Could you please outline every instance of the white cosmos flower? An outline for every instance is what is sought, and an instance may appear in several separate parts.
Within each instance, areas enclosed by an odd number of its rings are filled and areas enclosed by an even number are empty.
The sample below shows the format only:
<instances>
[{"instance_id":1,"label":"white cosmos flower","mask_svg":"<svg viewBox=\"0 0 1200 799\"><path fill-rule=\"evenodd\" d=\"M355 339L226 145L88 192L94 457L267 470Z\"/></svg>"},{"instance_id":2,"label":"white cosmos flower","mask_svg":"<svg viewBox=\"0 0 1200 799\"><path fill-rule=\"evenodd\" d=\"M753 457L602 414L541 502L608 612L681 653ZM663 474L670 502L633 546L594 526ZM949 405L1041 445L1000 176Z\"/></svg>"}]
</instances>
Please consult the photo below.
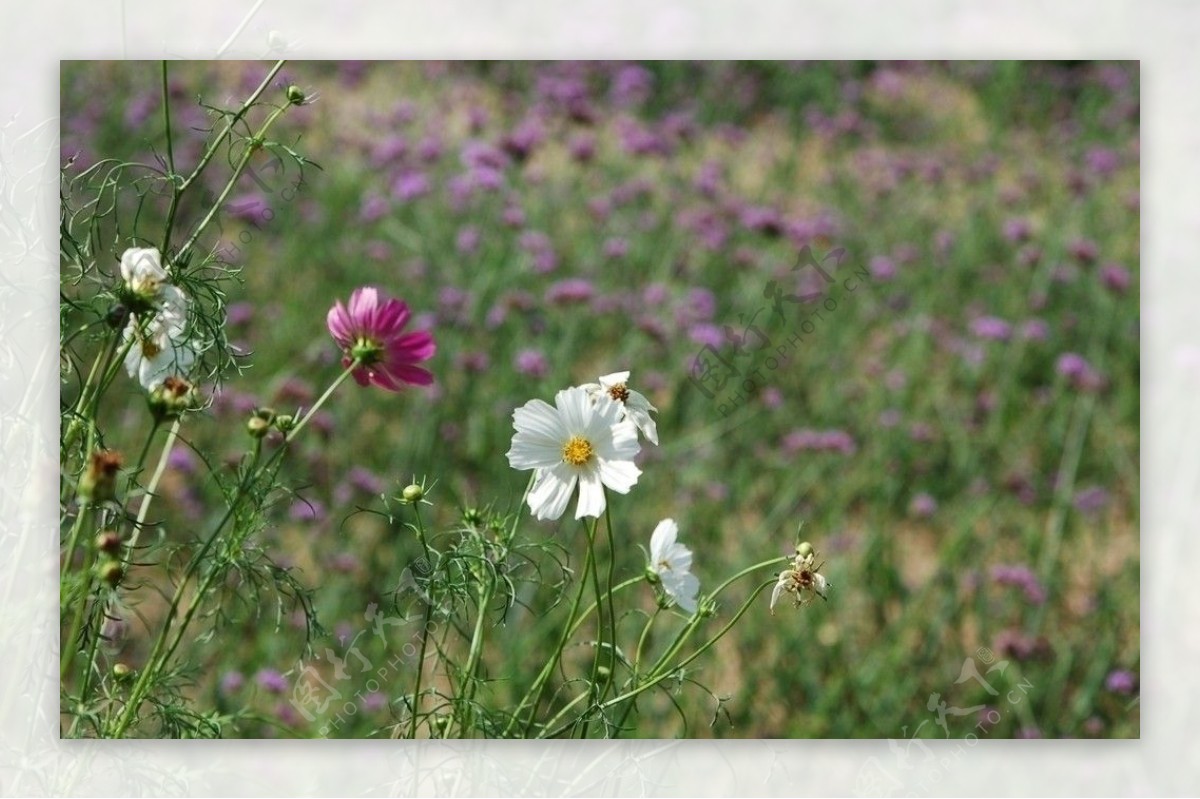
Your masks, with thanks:
<instances>
[{"instance_id":1,"label":"white cosmos flower","mask_svg":"<svg viewBox=\"0 0 1200 799\"><path fill-rule=\"evenodd\" d=\"M593 398L607 396L620 404L624 411L624 418L632 421L651 443L659 445L655 421L649 415L651 411L658 412L643 394L628 388L627 384L630 374L628 370L599 377L599 383L585 384L581 387L588 391Z\"/></svg>"},{"instance_id":2,"label":"white cosmos flower","mask_svg":"<svg viewBox=\"0 0 1200 799\"><path fill-rule=\"evenodd\" d=\"M536 469L535 480L527 498L531 510L537 519L558 519L564 511L578 483L580 491L575 518L598 517L605 509L604 487L626 494L642 472L631 462L640 450L634 423L621 420L621 404L605 397L594 403L582 386L557 392L554 407L535 398L513 412L515 432L508 456L511 467L520 470Z\"/></svg>"},{"instance_id":3,"label":"white cosmos flower","mask_svg":"<svg viewBox=\"0 0 1200 799\"><path fill-rule=\"evenodd\" d=\"M169 275L162 266L159 251L155 248L129 248L122 254L120 266L121 275L128 288L135 294L149 300L158 300L163 287L169 280Z\"/></svg>"},{"instance_id":4,"label":"white cosmos flower","mask_svg":"<svg viewBox=\"0 0 1200 799\"><path fill-rule=\"evenodd\" d=\"M694 613L697 608L697 597L699 590L699 579L690 572L692 560L692 551L676 541L678 532L677 524L671 519L663 519L657 526L652 535L650 546L651 569L658 574L665 592L683 609L689 613Z\"/></svg>"},{"instance_id":5,"label":"white cosmos flower","mask_svg":"<svg viewBox=\"0 0 1200 799\"><path fill-rule=\"evenodd\" d=\"M159 290L161 300L158 310L142 330L142 320L138 314L132 316L124 331L124 341L133 340L125 359L126 371L148 391L152 391L161 385L167 377L184 375L196 360L196 350L186 336L187 298L176 286L164 285Z\"/></svg>"}]
</instances>

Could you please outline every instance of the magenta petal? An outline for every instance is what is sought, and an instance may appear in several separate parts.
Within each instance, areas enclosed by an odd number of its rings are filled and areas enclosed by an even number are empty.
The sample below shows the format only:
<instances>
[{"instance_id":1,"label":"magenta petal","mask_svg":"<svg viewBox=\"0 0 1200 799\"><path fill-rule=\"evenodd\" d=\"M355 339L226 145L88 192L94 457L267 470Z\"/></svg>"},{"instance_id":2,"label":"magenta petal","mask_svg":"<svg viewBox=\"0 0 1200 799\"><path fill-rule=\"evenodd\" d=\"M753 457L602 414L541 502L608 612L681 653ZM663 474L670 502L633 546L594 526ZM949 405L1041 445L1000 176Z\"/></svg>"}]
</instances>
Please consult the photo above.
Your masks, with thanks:
<instances>
[{"instance_id":1,"label":"magenta petal","mask_svg":"<svg viewBox=\"0 0 1200 799\"><path fill-rule=\"evenodd\" d=\"M349 305L349 315L355 324L365 327L378 304L378 291L373 287L361 287L352 293Z\"/></svg>"},{"instance_id":2,"label":"magenta petal","mask_svg":"<svg viewBox=\"0 0 1200 799\"><path fill-rule=\"evenodd\" d=\"M345 309L339 301L335 301L335 305L330 309L327 315L327 326L330 333L340 346L346 347L352 345L354 337L350 325L350 321Z\"/></svg>"},{"instance_id":3,"label":"magenta petal","mask_svg":"<svg viewBox=\"0 0 1200 799\"><path fill-rule=\"evenodd\" d=\"M427 331L416 331L397 338L389 347L389 354L394 354L399 358L409 362L418 362L428 360L436 353L436 344L431 334Z\"/></svg>"},{"instance_id":4,"label":"magenta petal","mask_svg":"<svg viewBox=\"0 0 1200 799\"><path fill-rule=\"evenodd\" d=\"M397 365L389 369L390 373L401 380L410 384L425 386L432 385L434 381L434 377L431 373L424 369L416 366L406 365Z\"/></svg>"},{"instance_id":5,"label":"magenta petal","mask_svg":"<svg viewBox=\"0 0 1200 799\"><path fill-rule=\"evenodd\" d=\"M399 334L409 319L409 311L405 303L397 300L390 300L377 310L371 329L381 338L390 338Z\"/></svg>"}]
</instances>

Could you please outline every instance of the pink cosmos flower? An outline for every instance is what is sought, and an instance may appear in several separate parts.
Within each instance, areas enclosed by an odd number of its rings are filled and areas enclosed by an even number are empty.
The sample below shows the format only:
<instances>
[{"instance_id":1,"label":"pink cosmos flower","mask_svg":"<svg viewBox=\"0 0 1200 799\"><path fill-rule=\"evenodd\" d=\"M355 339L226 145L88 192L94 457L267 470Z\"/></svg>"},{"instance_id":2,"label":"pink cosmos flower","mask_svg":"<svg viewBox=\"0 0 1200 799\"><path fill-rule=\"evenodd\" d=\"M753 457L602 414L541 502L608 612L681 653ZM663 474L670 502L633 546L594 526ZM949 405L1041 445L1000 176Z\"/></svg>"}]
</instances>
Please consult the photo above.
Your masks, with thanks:
<instances>
[{"instance_id":1,"label":"pink cosmos flower","mask_svg":"<svg viewBox=\"0 0 1200 799\"><path fill-rule=\"evenodd\" d=\"M342 363L346 368L357 360L359 364L353 371L354 378L362 386L373 384L390 391L400 391L404 384L429 385L433 384L433 374L415 364L428 360L436 353L436 344L428 331L403 332L411 314L405 302L382 295L375 287L361 287L353 292L347 307L337 300L326 316L329 332L344 352Z\"/></svg>"}]
</instances>

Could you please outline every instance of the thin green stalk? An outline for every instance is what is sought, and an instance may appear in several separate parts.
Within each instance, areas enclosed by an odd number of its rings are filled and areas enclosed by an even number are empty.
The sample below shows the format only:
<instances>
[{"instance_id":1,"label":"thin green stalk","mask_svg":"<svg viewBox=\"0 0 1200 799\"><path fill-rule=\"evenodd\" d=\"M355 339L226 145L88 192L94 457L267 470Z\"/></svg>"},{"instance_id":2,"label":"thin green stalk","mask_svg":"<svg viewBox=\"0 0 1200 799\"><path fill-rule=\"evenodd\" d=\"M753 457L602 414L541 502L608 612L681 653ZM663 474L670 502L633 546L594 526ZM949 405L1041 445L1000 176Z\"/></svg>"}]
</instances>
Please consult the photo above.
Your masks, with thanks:
<instances>
[{"instance_id":1,"label":"thin green stalk","mask_svg":"<svg viewBox=\"0 0 1200 799\"><path fill-rule=\"evenodd\" d=\"M65 678L71 668L76 648L76 640L82 628L82 621L91 589L91 555L85 558L83 573L83 589L77 603L67 638L62 641L62 651L60 661L60 678ZM66 560L63 565L63 576L65 577L70 568L70 561L74 555L80 533L90 515L91 502L81 506L69 536L66 552Z\"/></svg>"},{"instance_id":2,"label":"thin green stalk","mask_svg":"<svg viewBox=\"0 0 1200 799\"><path fill-rule=\"evenodd\" d=\"M421 631L421 644L416 672L412 706L409 739L415 739L423 675L423 668L428 639L428 626L431 614L432 604L426 600L424 618ZM418 534L421 540L427 562L429 551L425 543L424 528L419 509L419 504L413 503L413 511L416 516Z\"/></svg>"},{"instance_id":3,"label":"thin green stalk","mask_svg":"<svg viewBox=\"0 0 1200 799\"><path fill-rule=\"evenodd\" d=\"M171 197L166 220L160 252L169 253L171 235L179 204L183 191L178 183L173 154L173 139L170 116L170 100L168 80L168 62L164 59L161 63L162 85L162 102L167 154L168 176L171 182Z\"/></svg>"},{"instance_id":4,"label":"thin green stalk","mask_svg":"<svg viewBox=\"0 0 1200 799\"><path fill-rule=\"evenodd\" d=\"M182 420L178 416L172 424L155 470L143 496L137 517L134 523L131 537L127 545L127 550L131 553L135 550L148 513L150 502L154 498L159 483L166 469L172 449L177 439ZM155 421L154 431L158 428L159 422ZM143 460L146 455L143 450ZM147 440L147 449L150 444Z\"/></svg>"},{"instance_id":5,"label":"thin green stalk","mask_svg":"<svg viewBox=\"0 0 1200 799\"><path fill-rule=\"evenodd\" d=\"M641 658L645 642L654 622L663 609L659 606L648 619L639 638L635 652L632 677L629 684L636 687L640 673ZM635 705L631 700L626 706L624 711L615 728L618 737Z\"/></svg>"},{"instance_id":6,"label":"thin green stalk","mask_svg":"<svg viewBox=\"0 0 1200 799\"><path fill-rule=\"evenodd\" d=\"M263 138L270 127L291 105L285 104L276 108L267 118L259 130L248 143L245 150L226 184L208 212L180 249L176 257L177 261L183 259L222 207L254 154L260 149Z\"/></svg>"},{"instance_id":7,"label":"thin green stalk","mask_svg":"<svg viewBox=\"0 0 1200 799\"><path fill-rule=\"evenodd\" d=\"M610 642L609 659L610 677L599 696L602 700L615 679L616 671L616 616L613 601L613 584L615 557L615 541L612 529L611 518L611 502L606 501L605 518L609 549L609 556L606 583L608 603L609 637Z\"/></svg>"},{"instance_id":8,"label":"thin green stalk","mask_svg":"<svg viewBox=\"0 0 1200 799\"><path fill-rule=\"evenodd\" d=\"M327 389L301 419L285 436L285 443L290 443L308 423L327 400L361 364L358 360L354 360Z\"/></svg>"},{"instance_id":9,"label":"thin green stalk","mask_svg":"<svg viewBox=\"0 0 1200 799\"><path fill-rule=\"evenodd\" d=\"M88 414L88 405L92 403L92 397L100 392L99 387L92 383L98 373L106 374L113 354L121 340L120 336L112 335L107 346L98 353L71 416L71 421L66 432L61 449L63 456L69 450L86 418L90 419L95 413Z\"/></svg>"},{"instance_id":10,"label":"thin green stalk","mask_svg":"<svg viewBox=\"0 0 1200 799\"><path fill-rule=\"evenodd\" d=\"M697 657L723 635L746 610L753 599L763 588L759 587L751 598L717 636L697 652L661 675L654 677L683 646L699 624L703 617L700 613L693 614L686 625L680 630L675 639L649 670L652 682L641 688L631 682L632 689L612 700L602 702L595 710L600 710L615 705L618 700L638 695L644 688L657 683L666 676ZM785 563L789 560L785 557L777 557L755 564L740 571L723 582L709 595L709 599L714 599L733 583L754 571L770 565ZM550 734L538 737L554 737L571 726L565 724ZM773 585L776 578L772 579L763 585ZM552 726L548 724L547 729Z\"/></svg>"},{"instance_id":11,"label":"thin green stalk","mask_svg":"<svg viewBox=\"0 0 1200 799\"><path fill-rule=\"evenodd\" d=\"M590 677L588 694L591 701L596 702L600 701L598 693L598 681L600 665L604 647L605 609L604 596L601 592L598 565L598 560L595 555L595 531L599 521L593 523L588 532L589 560L592 566L591 571L592 583L597 606L596 628L596 650L593 658ZM585 720L581 728L580 738L587 738L588 722ZM609 645L615 647L615 640L610 640ZM608 609L611 610L611 602ZM584 575L585 581L588 576Z\"/></svg>"},{"instance_id":12,"label":"thin green stalk","mask_svg":"<svg viewBox=\"0 0 1200 799\"><path fill-rule=\"evenodd\" d=\"M532 696L532 708L524 729L523 737L527 737L537 715L537 711L547 681L557 666L562 652L574 627L574 622L586 585L586 573L591 567L592 550L589 546L583 572L580 578L578 589L572 602L562 634L550 658L544 666L514 712L504 732L504 738L508 735L524 708L529 704Z\"/></svg>"},{"instance_id":13,"label":"thin green stalk","mask_svg":"<svg viewBox=\"0 0 1200 799\"><path fill-rule=\"evenodd\" d=\"M222 518L200 549L190 560L172 598L164 623L147 663L130 692L126 706L111 728L111 737L121 737L128 728L150 685L180 645L187 628L219 570L212 569L198 587L196 597L179 625L175 640L164 653L172 624L187 585L225 526L233 517L242 500L257 477L258 464L261 457L262 439L256 439L251 464ZM304 426L352 372L357 365L357 360L347 367L321 396L296 427L287 434L283 443L263 468L265 472L279 464L289 444ZM169 453L165 452L160 467Z\"/></svg>"},{"instance_id":14,"label":"thin green stalk","mask_svg":"<svg viewBox=\"0 0 1200 799\"><path fill-rule=\"evenodd\" d=\"M149 685L175 650L196 609L202 602L203 590L216 570L211 570L203 582L179 627L180 631L176 641L164 655L164 649L186 587L194 573L224 527L234 515L241 501L254 481L256 470L261 453L261 438L255 441L252 461L225 513L199 551L191 559L172 597L161 629L146 663L132 689L125 707L114 723L109 737L121 737L132 721L132 717L145 697Z\"/></svg>"},{"instance_id":15,"label":"thin green stalk","mask_svg":"<svg viewBox=\"0 0 1200 799\"><path fill-rule=\"evenodd\" d=\"M465 688L458 706L463 708L464 716L459 721L460 737L466 737L473 721L472 703L476 682L476 673L482 653L484 623L486 618L486 612L491 603L495 588L495 575L489 572L487 582L479 589L479 606L469 650L468 659L464 672ZM445 729L449 731L449 724Z\"/></svg>"},{"instance_id":16,"label":"thin green stalk","mask_svg":"<svg viewBox=\"0 0 1200 799\"><path fill-rule=\"evenodd\" d=\"M772 579L760 584L729 621L717 633L694 652L670 667L660 672L656 671L661 667L662 659L650 673L647 681L601 704L596 710L600 711L615 706L624 701L631 699L652 688L705 653L734 626L767 587L773 586L776 580ZM569 728L567 724L542 737L552 738ZM689 627L698 620L698 615L690 622Z\"/></svg>"}]
</instances>

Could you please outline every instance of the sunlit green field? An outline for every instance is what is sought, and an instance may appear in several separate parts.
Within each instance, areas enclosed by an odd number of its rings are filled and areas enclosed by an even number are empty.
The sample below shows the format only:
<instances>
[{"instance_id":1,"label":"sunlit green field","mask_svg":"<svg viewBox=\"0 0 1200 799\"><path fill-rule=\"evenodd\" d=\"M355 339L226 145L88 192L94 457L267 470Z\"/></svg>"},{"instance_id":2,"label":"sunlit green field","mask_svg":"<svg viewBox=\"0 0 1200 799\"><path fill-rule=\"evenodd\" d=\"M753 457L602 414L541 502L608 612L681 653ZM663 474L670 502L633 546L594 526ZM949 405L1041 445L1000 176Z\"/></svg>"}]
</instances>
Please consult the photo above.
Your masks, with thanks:
<instances>
[{"instance_id":1,"label":"sunlit green field","mask_svg":"<svg viewBox=\"0 0 1200 799\"><path fill-rule=\"evenodd\" d=\"M101 664L140 667L165 612L171 560L226 510L216 483L246 451L245 421L256 406L291 414L310 405L341 370L325 321L329 306L368 283L404 300L436 338L435 385L394 394L346 383L313 422L281 473L284 485L252 540L261 570L228 582L179 655L178 697L216 718L222 737L389 737L396 734L423 620L399 587L422 551L399 491L414 481L428 486L422 521L436 547L453 548L464 519L516 512L529 476L507 462L515 407L619 370L657 407L658 447L643 442L640 480L628 495L609 494L616 582L642 574L651 532L661 518L675 518L704 591L740 569L813 543L831 587L827 601L768 609L769 590L711 650L637 705L638 737L1138 737L1139 733L1139 73L1134 63L470 63L288 64L271 94L295 84L316 101L289 110L270 134L309 163L260 151L199 244L232 271L206 303L228 334L229 350L208 353L207 408L186 418L144 536L162 547L130 568L123 634L102 649ZM511 601L488 606L479 701L511 706L562 628L562 582L581 568L586 532L569 512L555 523L520 517L521 534L540 543L514 571ZM67 62L61 74L64 182L102 157L153 163L165 150L159 64ZM267 74L267 63L172 64L173 159L194 164L214 123L203 105L234 106ZM106 445L136 454L151 424L138 388L121 374L105 416ZM632 649L655 597L643 582L624 587L616 641ZM296 685L317 675L340 697L315 713L296 700ZM167 205L151 192L123 218L160 231ZM63 367L62 403L70 405L91 360ZM753 586L724 596L706 626L715 633ZM194 224L222 188L217 182L177 212ZM279 568L295 579L292 599L257 581ZM586 642L563 652L566 672L592 657ZM90 321L94 308L63 311L63 332ZM129 229L108 233L116 257L129 244ZM435 687L452 680L432 670L424 680ZM446 637L451 654L471 636Z\"/></svg>"}]
</instances>

